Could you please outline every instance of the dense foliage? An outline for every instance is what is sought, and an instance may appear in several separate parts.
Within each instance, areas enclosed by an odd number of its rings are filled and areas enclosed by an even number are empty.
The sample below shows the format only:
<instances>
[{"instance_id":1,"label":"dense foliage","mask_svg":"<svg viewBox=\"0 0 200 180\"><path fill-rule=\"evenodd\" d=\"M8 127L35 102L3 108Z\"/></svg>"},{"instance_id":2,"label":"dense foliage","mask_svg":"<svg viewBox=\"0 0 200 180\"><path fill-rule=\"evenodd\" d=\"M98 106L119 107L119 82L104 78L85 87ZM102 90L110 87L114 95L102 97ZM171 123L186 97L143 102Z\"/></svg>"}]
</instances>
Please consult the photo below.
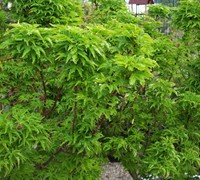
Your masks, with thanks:
<instances>
[{"instance_id":1,"label":"dense foliage","mask_svg":"<svg viewBox=\"0 0 200 180\"><path fill-rule=\"evenodd\" d=\"M102 165L109 161L120 161L135 179L158 177L166 179L191 179L195 174L199 174L200 160L199 156L200 134L200 57L199 53L200 23L200 4L198 0L192 0L182 1L179 7L171 11L162 6L150 8L150 16L146 15L139 17L132 16L127 10L123 0L97 0L83 5L79 0L43 0L31 1L13 0L13 8L9 11L0 10L1 28L0 43L0 179L84 179L99 179ZM172 26L169 36L160 31L162 24L155 20L172 17ZM8 27L7 21L12 22Z\"/></svg>"}]
</instances>

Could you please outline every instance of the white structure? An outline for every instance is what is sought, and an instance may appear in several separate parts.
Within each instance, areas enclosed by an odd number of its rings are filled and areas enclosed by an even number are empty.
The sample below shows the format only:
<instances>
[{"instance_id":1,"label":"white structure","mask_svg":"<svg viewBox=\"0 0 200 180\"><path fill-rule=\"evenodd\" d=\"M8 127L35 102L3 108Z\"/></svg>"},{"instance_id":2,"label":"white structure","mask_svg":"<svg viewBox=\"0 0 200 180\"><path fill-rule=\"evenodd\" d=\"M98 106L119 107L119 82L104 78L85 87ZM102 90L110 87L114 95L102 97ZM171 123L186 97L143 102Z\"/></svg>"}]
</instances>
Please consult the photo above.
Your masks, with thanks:
<instances>
[{"instance_id":1,"label":"white structure","mask_svg":"<svg viewBox=\"0 0 200 180\"><path fill-rule=\"evenodd\" d=\"M129 11L134 13L135 14L144 14L146 11L146 5L139 5L139 6L135 4L128 4L127 2L127 6Z\"/></svg>"},{"instance_id":2,"label":"white structure","mask_svg":"<svg viewBox=\"0 0 200 180\"><path fill-rule=\"evenodd\" d=\"M147 12L148 8L148 4L154 4L154 0L126 0L127 5L130 12L132 12L137 15L140 14L145 14Z\"/></svg>"}]
</instances>

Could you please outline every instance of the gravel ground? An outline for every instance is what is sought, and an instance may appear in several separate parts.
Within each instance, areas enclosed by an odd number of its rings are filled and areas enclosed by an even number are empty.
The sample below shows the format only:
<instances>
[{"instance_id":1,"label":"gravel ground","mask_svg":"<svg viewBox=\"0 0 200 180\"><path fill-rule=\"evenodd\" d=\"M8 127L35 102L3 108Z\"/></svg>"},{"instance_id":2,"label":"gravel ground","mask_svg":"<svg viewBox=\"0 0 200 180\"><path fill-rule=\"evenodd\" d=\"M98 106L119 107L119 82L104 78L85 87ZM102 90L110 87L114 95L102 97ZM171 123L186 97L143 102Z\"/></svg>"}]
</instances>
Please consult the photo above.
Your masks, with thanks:
<instances>
[{"instance_id":1,"label":"gravel ground","mask_svg":"<svg viewBox=\"0 0 200 180\"><path fill-rule=\"evenodd\" d=\"M124 168L120 163L109 163L104 166L103 165L103 170L100 180L133 180L129 173Z\"/></svg>"}]
</instances>

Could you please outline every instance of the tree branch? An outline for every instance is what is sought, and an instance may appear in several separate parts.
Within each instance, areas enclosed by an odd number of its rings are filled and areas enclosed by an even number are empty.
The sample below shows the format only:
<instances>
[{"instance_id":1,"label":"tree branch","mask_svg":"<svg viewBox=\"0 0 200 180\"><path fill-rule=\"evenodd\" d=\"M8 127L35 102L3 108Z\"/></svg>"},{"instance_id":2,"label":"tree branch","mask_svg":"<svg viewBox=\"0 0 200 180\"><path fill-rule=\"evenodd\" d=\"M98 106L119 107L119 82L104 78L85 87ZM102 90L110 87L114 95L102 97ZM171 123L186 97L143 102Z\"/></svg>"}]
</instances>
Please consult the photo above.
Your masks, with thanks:
<instances>
[{"instance_id":1,"label":"tree branch","mask_svg":"<svg viewBox=\"0 0 200 180\"><path fill-rule=\"evenodd\" d=\"M46 114L46 115L48 119L54 110L56 106L57 102L60 98L60 97L62 90L63 87L59 88L57 93L53 104L51 108Z\"/></svg>"},{"instance_id":2,"label":"tree branch","mask_svg":"<svg viewBox=\"0 0 200 180\"><path fill-rule=\"evenodd\" d=\"M105 119L105 115L104 115L97 121L95 129L92 131L92 136L94 136L98 130L102 123Z\"/></svg>"},{"instance_id":3,"label":"tree branch","mask_svg":"<svg viewBox=\"0 0 200 180\"><path fill-rule=\"evenodd\" d=\"M14 59L18 57L15 56L13 57L6 57L6 59L0 59L0 62L13 60Z\"/></svg>"},{"instance_id":4,"label":"tree branch","mask_svg":"<svg viewBox=\"0 0 200 180\"><path fill-rule=\"evenodd\" d=\"M76 85L74 88L75 96L74 101L73 114L72 128L72 135L74 133L75 125L77 117L77 103L76 94L78 90L78 88Z\"/></svg>"},{"instance_id":5,"label":"tree branch","mask_svg":"<svg viewBox=\"0 0 200 180\"><path fill-rule=\"evenodd\" d=\"M47 117L46 116L46 103L47 99L46 84L44 79L44 75L42 71L39 71L39 73L41 80L43 88L43 98L42 96L43 103L43 107L42 112L43 116Z\"/></svg>"},{"instance_id":6,"label":"tree branch","mask_svg":"<svg viewBox=\"0 0 200 180\"><path fill-rule=\"evenodd\" d=\"M59 147L55 153L46 160L48 161L46 161L40 165L39 165L38 169L42 170L46 167L47 167L49 163L50 163L62 152L64 152L62 151L68 147L67 144L67 142L66 142L60 147Z\"/></svg>"},{"instance_id":7,"label":"tree branch","mask_svg":"<svg viewBox=\"0 0 200 180\"><path fill-rule=\"evenodd\" d=\"M120 126L121 130L124 130L122 126L122 115L124 110L125 104L125 94L122 98L122 103L120 111Z\"/></svg>"}]
</instances>

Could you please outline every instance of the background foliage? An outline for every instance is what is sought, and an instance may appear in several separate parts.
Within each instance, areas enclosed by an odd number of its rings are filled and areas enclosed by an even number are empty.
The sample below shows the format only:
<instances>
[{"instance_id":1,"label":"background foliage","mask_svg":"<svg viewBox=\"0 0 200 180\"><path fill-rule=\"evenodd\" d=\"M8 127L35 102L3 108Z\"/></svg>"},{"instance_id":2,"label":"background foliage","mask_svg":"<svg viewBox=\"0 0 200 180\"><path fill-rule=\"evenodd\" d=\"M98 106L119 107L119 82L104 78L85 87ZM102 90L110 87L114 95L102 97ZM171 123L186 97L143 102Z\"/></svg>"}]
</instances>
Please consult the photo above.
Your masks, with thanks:
<instances>
[{"instance_id":1,"label":"background foliage","mask_svg":"<svg viewBox=\"0 0 200 180\"><path fill-rule=\"evenodd\" d=\"M200 129L200 86L199 77L200 73L199 40L199 1L193 0L182 1L178 7L172 11L165 7L159 6L150 8L150 16L134 17L127 11L124 1L94 1L90 4L82 5L80 1L53 1L49 0L31 1L22 1L14 0L11 11L0 10L1 25L0 68L0 178L5 179L91 179L99 179L102 165L108 161L120 161L129 171L134 179L159 177L165 179L188 179L199 173L200 160L199 155ZM159 30L163 23L156 22L172 16L172 25L168 35ZM13 23L8 26L6 18Z\"/></svg>"}]
</instances>

